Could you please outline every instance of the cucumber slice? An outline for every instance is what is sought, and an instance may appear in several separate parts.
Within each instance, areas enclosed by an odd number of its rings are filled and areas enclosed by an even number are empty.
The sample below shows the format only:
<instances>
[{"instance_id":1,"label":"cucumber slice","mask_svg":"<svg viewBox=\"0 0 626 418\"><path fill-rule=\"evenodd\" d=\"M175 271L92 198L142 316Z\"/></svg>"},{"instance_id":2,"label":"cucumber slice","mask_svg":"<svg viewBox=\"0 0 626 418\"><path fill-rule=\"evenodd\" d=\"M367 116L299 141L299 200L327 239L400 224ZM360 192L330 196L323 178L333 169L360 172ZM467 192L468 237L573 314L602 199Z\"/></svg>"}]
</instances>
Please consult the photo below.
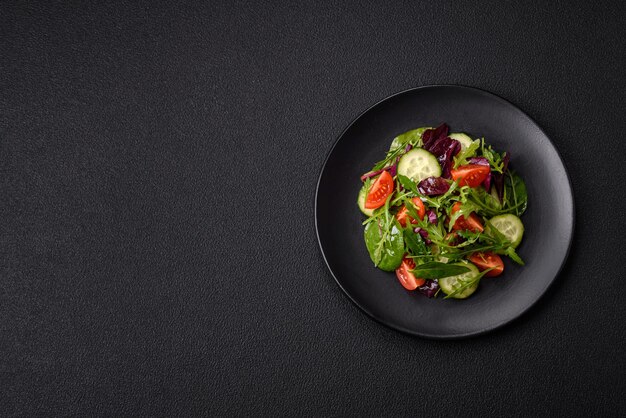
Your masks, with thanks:
<instances>
[{"instance_id":1,"label":"cucumber slice","mask_svg":"<svg viewBox=\"0 0 626 418\"><path fill-rule=\"evenodd\" d=\"M448 135L448 138L449 137L456 140L460 142L462 151L469 147L473 141L469 136L463 133L453 133Z\"/></svg>"},{"instance_id":2,"label":"cucumber slice","mask_svg":"<svg viewBox=\"0 0 626 418\"><path fill-rule=\"evenodd\" d=\"M496 215L488 221L511 242L513 248L516 248L520 243L522 239L524 231L524 227L519 217L512 214Z\"/></svg>"},{"instance_id":3,"label":"cucumber slice","mask_svg":"<svg viewBox=\"0 0 626 418\"><path fill-rule=\"evenodd\" d=\"M414 148L401 157L397 169L398 174L408 177L416 183L428 177L432 176L437 177L441 176L441 167L436 157L427 151L421 148Z\"/></svg>"},{"instance_id":4,"label":"cucumber slice","mask_svg":"<svg viewBox=\"0 0 626 418\"><path fill-rule=\"evenodd\" d=\"M364 214L369 217L373 216L374 209L369 209L365 208L366 192L366 185L363 185L363 186L359 192L357 201L359 208L363 214Z\"/></svg>"},{"instance_id":5,"label":"cucumber slice","mask_svg":"<svg viewBox=\"0 0 626 418\"><path fill-rule=\"evenodd\" d=\"M469 268L471 270L459 275L442 278L438 280L441 289L446 295L450 295L456 292L460 288L464 286L469 282L473 281L479 273L479 269L471 263L454 263L457 265ZM465 299L475 292L478 287L479 280L460 291L451 298L461 299Z\"/></svg>"}]
</instances>

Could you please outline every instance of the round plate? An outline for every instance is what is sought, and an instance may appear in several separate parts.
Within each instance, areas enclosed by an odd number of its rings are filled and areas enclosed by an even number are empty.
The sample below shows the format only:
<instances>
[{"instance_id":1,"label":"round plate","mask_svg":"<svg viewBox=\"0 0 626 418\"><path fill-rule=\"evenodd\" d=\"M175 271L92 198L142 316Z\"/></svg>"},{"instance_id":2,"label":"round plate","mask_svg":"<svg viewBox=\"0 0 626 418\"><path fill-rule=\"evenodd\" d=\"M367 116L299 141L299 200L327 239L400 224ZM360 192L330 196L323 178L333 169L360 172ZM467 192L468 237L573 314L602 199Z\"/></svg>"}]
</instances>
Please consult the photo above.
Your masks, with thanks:
<instances>
[{"instance_id":1,"label":"round plate","mask_svg":"<svg viewBox=\"0 0 626 418\"><path fill-rule=\"evenodd\" d=\"M554 146L539 126L517 107L502 98L478 89L459 86L426 86L398 93L378 103L359 116L339 137L326 160L319 178L316 195L316 228L319 242L325 261L338 284L354 303L373 318L390 327L410 334L435 338L458 338L480 334L497 328L511 321L526 311L542 296L558 274L567 256L573 235L574 209L570 182L564 165ZM482 137L497 150L511 152L511 165L525 180L529 198L528 209L522 217L525 227L524 239L517 251L527 264L521 267L505 259L505 273L497 278L484 278L475 294L464 300L429 299L420 293L405 291L393 274L375 268L369 257L363 238L362 216L356 204L357 196L362 184L359 177L383 157L393 138L399 134L421 126L437 126L443 122L448 123L452 132L466 132L475 137Z\"/></svg>"}]
</instances>

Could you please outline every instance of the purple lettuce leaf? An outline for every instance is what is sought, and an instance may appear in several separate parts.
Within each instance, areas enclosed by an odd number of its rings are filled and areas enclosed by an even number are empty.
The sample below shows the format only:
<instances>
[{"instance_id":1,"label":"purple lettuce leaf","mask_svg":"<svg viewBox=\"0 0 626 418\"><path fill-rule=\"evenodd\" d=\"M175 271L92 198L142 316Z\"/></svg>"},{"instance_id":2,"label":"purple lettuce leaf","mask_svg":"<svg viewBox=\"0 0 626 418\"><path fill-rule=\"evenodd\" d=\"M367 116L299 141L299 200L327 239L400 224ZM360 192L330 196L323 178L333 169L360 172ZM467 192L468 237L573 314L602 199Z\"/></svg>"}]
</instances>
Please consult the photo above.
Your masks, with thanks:
<instances>
[{"instance_id":1,"label":"purple lettuce leaf","mask_svg":"<svg viewBox=\"0 0 626 418\"><path fill-rule=\"evenodd\" d=\"M433 143L437 140L442 137L446 137L448 133L449 129L447 125L444 123L435 129L428 129L422 134L422 138L423 148L428 150Z\"/></svg>"},{"instance_id":2,"label":"purple lettuce leaf","mask_svg":"<svg viewBox=\"0 0 626 418\"><path fill-rule=\"evenodd\" d=\"M483 184L484 188L489 192L490 190L492 178L492 174L491 171L490 171L485 179L482 184Z\"/></svg>"},{"instance_id":3,"label":"purple lettuce leaf","mask_svg":"<svg viewBox=\"0 0 626 418\"><path fill-rule=\"evenodd\" d=\"M468 159L468 163L471 164L482 165L486 166L490 166L488 159L484 157L480 156L481 157L472 157Z\"/></svg>"},{"instance_id":4,"label":"purple lettuce leaf","mask_svg":"<svg viewBox=\"0 0 626 418\"><path fill-rule=\"evenodd\" d=\"M452 159L461 149L460 143L456 140L447 137L449 129L445 123L433 130L433 129L426 130L422 136L423 148L436 156L442 168L443 178L450 178L450 171L452 167Z\"/></svg>"},{"instance_id":5,"label":"purple lettuce leaf","mask_svg":"<svg viewBox=\"0 0 626 418\"><path fill-rule=\"evenodd\" d=\"M431 243L433 242L429 239L429 235L427 231L419 227L414 228L414 232L419 234L427 245L433 244Z\"/></svg>"},{"instance_id":6,"label":"purple lettuce leaf","mask_svg":"<svg viewBox=\"0 0 626 418\"><path fill-rule=\"evenodd\" d=\"M500 201L502 203L504 191L504 179L507 171L510 158L510 153L506 152L504 156L502 161L503 165L502 173L493 173L492 180L493 183Z\"/></svg>"},{"instance_id":7,"label":"purple lettuce leaf","mask_svg":"<svg viewBox=\"0 0 626 418\"><path fill-rule=\"evenodd\" d=\"M461 148L460 142L447 137L439 141L436 145L444 148L442 153L434 152L442 168L442 177L446 178L450 178L451 176L450 172L453 166L453 157L460 152Z\"/></svg>"},{"instance_id":8,"label":"purple lettuce leaf","mask_svg":"<svg viewBox=\"0 0 626 418\"><path fill-rule=\"evenodd\" d=\"M437 280L431 279L427 279L425 283L421 286L417 288L418 291L423 294L429 298L432 298L436 294L439 289L439 285Z\"/></svg>"},{"instance_id":9,"label":"purple lettuce leaf","mask_svg":"<svg viewBox=\"0 0 626 418\"><path fill-rule=\"evenodd\" d=\"M448 181L441 177L429 177L419 182L418 187L418 191L422 194L428 196L440 195L446 193L449 189L450 185L449 185Z\"/></svg>"},{"instance_id":10,"label":"purple lettuce leaf","mask_svg":"<svg viewBox=\"0 0 626 418\"><path fill-rule=\"evenodd\" d=\"M370 171L366 173L361 176L361 181L365 181L368 177L369 178L377 176L382 173L382 172L388 170L391 175L393 178L396 174L397 168L397 160L395 165L389 166L388 166L378 170L372 171Z\"/></svg>"},{"instance_id":11,"label":"purple lettuce leaf","mask_svg":"<svg viewBox=\"0 0 626 418\"><path fill-rule=\"evenodd\" d=\"M428 220L431 224L436 224L437 222L437 217L436 213L432 210L429 209L426 213Z\"/></svg>"}]
</instances>

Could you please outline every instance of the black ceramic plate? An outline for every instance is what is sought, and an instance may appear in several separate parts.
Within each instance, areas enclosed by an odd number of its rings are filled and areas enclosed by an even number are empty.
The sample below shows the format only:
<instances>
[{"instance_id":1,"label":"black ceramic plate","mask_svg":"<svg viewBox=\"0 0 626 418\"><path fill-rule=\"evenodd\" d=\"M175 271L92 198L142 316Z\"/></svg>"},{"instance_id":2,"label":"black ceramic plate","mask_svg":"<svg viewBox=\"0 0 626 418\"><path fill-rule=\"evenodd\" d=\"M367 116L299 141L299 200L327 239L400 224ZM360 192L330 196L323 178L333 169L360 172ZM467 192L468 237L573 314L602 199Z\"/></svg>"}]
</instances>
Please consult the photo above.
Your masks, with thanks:
<instances>
[{"instance_id":1,"label":"black ceramic plate","mask_svg":"<svg viewBox=\"0 0 626 418\"><path fill-rule=\"evenodd\" d=\"M484 333L508 323L526 311L540 298L555 279L567 256L573 232L574 219L573 200L569 179L562 161L550 140L537 124L514 105L493 94L473 88L457 86L428 86L405 91L383 100L360 115L341 135L330 152L319 178L316 196L316 226L319 243L327 265L339 285L355 304L376 320L395 329L419 336L438 338L458 338ZM416 127L440 125L443 121L454 131L468 132L473 137L483 137L497 150L511 152L511 165L526 181L529 199L528 209L522 217L525 227L525 236L517 252L527 263L522 268L505 259L505 274L497 278L482 280L479 289L467 300L429 299L418 293L404 290L393 273L383 272L373 266L363 240L362 216L355 201L362 182L358 178L381 159L395 136Z\"/></svg>"}]
</instances>

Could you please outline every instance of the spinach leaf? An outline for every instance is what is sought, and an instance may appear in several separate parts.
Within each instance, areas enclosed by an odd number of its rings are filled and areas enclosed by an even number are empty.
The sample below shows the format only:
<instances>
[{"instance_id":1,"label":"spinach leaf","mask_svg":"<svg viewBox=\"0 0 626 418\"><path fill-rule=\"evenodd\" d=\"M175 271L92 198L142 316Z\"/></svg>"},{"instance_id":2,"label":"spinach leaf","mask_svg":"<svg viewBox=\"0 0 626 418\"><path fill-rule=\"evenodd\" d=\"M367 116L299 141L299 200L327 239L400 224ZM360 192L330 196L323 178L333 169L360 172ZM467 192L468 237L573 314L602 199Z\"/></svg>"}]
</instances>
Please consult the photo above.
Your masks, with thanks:
<instances>
[{"instance_id":1,"label":"spinach leaf","mask_svg":"<svg viewBox=\"0 0 626 418\"><path fill-rule=\"evenodd\" d=\"M409 131L397 136L392 142L391 146L384 159L375 164L373 171L381 169L386 166L394 164L397 157L400 157L404 152L406 145L410 144L414 146L421 146L422 141L421 139L423 132L431 128L427 127L422 127Z\"/></svg>"},{"instance_id":2,"label":"spinach leaf","mask_svg":"<svg viewBox=\"0 0 626 418\"><path fill-rule=\"evenodd\" d=\"M423 133L428 129L432 129L429 127L422 127L412 130L408 131L395 137L391 144L389 151L392 151L398 148L403 148L407 145L410 144L414 146L421 146L421 140Z\"/></svg>"},{"instance_id":3,"label":"spinach leaf","mask_svg":"<svg viewBox=\"0 0 626 418\"><path fill-rule=\"evenodd\" d=\"M393 271L401 264L404 254L404 245L403 234L394 221L388 222L380 218L375 221L368 223L365 229L364 236L367 249L375 266L385 271Z\"/></svg>"}]
</instances>

